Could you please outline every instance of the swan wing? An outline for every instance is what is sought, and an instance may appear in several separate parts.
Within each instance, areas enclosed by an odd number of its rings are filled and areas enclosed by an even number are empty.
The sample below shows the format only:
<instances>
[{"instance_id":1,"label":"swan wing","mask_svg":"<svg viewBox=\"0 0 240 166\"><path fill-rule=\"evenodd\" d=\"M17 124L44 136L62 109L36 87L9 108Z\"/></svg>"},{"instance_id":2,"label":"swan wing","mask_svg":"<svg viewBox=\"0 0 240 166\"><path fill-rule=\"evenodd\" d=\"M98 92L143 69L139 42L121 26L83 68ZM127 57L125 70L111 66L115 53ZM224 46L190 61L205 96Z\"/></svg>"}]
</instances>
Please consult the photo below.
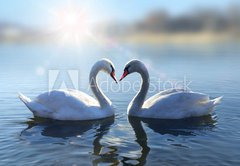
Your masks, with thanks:
<instances>
[{"instance_id":1,"label":"swan wing","mask_svg":"<svg viewBox=\"0 0 240 166\"><path fill-rule=\"evenodd\" d=\"M68 109L65 107L72 108L77 110L81 110L84 109L89 106L98 106L98 102L92 97L83 92L82 92L75 90L54 90L52 91L43 93L36 98L35 101L47 107L51 110L55 111L59 110L63 108Z\"/></svg>"},{"instance_id":2,"label":"swan wing","mask_svg":"<svg viewBox=\"0 0 240 166\"><path fill-rule=\"evenodd\" d=\"M62 120L82 120L94 118L103 116L102 112L99 111L99 105L97 100L96 100L92 97L82 92L75 90L52 90L54 91L46 92L40 95L34 100L32 100L22 94L19 94L19 97L22 102L28 107L30 111L32 111L35 116L57 119Z\"/></svg>"},{"instance_id":3,"label":"swan wing","mask_svg":"<svg viewBox=\"0 0 240 166\"><path fill-rule=\"evenodd\" d=\"M152 105L154 103L160 98L166 95L167 95L179 92L188 92L187 90L183 89L168 89L163 91L162 91L154 95L146 100L145 103L147 105Z\"/></svg>"},{"instance_id":4,"label":"swan wing","mask_svg":"<svg viewBox=\"0 0 240 166\"><path fill-rule=\"evenodd\" d=\"M83 92L73 89L69 89L68 91L70 95L76 98L84 103L88 106L98 106L98 107L100 106L98 101L96 99L89 95Z\"/></svg>"},{"instance_id":5,"label":"swan wing","mask_svg":"<svg viewBox=\"0 0 240 166\"><path fill-rule=\"evenodd\" d=\"M176 119L185 118L193 116L200 116L209 114L213 109L211 109L215 106L216 100L210 100L208 95L202 94L203 93L189 92L177 92L175 93L170 93L159 97L154 99L152 102L144 103L144 108L148 109L147 110L143 112L147 115L146 116L159 118Z\"/></svg>"}]
</instances>

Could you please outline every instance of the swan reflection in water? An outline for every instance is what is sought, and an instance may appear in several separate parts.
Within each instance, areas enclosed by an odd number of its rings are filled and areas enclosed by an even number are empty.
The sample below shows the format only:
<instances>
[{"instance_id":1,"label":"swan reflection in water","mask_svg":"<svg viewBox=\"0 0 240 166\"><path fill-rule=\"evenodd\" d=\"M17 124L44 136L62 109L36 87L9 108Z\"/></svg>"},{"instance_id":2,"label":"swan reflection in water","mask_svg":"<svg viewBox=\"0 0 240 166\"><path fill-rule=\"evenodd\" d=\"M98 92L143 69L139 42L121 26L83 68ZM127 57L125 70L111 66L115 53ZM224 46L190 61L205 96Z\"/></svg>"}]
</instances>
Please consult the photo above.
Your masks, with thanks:
<instances>
[{"instance_id":1,"label":"swan reflection in water","mask_svg":"<svg viewBox=\"0 0 240 166\"><path fill-rule=\"evenodd\" d=\"M60 138L61 143L65 144L68 139L72 139L77 142L74 138L80 139L79 137L83 136L84 143L78 143L82 148L78 150L83 150L84 146L88 146L89 143L92 143L93 147L92 154L92 164L95 165L106 163L116 165L120 163L129 165L132 161L137 161L137 165L142 165L146 164L146 160L149 153L151 149L151 145L148 145L148 139L151 139L154 133L162 135L168 134L172 136L193 136L197 135L201 131L209 131L213 129L216 123L216 120L210 116L206 116L202 117L177 120L144 119L133 117L129 117L128 120L130 124L133 129L136 139L137 144L141 147L141 155L137 159L128 157L120 156L118 148L115 146L105 146L101 144L101 140L105 134L107 134L110 128L114 122L114 117L100 120L88 121L59 121L47 119L39 118L35 118L30 121L26 122L29 126L21 132L21 139L23 139L31 142L38 141L45 141L48 143L52 140L49 137L54 139L56 144L56 140L53 138ZM152 136L148 135L144 128L146 127L155 132L150 134ZM103 148L108 148L108 152L104 152ZM40 136L48 137L47 140ZM90 134L93 133L93 136Z\"/></svg>"},{"instance_id":2,"label":"swan reflection in water","mask_svg":"<svg viewBox=\"0 0 240 166\"><path fill-rule=\"evenodd\" d=\"M215 126L216 122L215 118L209 115L207 116L200 117L174 120L168 120L139 118L135 117L128 117L128 120L132 127L134 132L135 132L136 140L135 140L141 147L141 155L140 157L136 159L138 163L137 165L142 165L146 164L146 160L149 153L151 149L150 145L148 145L148 136L144 129L142 123L147 127L154 131L154 133L163 135L168 134L174 136L195 136L201 131L208 131L212 130ZM129 158L125 157L123 161L121 162L125 163L129 160L134 160Z\"/></svg>"},{"instance_id":3,"label":"swan reflection in water","mask_svg":"<svg viewBox=\"0 0 240 166\"><path fill-rule=\"evenodd\" d=\"M64 144L68 139L79 138L85 134L86 134L87 139L84 135L84 143L82 146L87 146L92 142L93 148L92 155L96 156L98 157L93 157L92 162L93 165L97 165L100 163L119 163L118 159L112 157L116 150L109 148L114 151L105 153L107 154L102 154L102 150L103 146L100 141L106 133L107 134L111 126L114 122L114 117L102 119L101 120L79 121L61 121L42 118L33 118L29 121L27 121L28 127L22 131L20 135L21 139L33 142L37 140L35 139L45 141L41 136L53 138L61 138L62 140L60 144ZM91 130L93 130L93 141L88 137L92 134L87 132ZM47 139L48 144L51 139Z\"/></svg>"}]
</instances>

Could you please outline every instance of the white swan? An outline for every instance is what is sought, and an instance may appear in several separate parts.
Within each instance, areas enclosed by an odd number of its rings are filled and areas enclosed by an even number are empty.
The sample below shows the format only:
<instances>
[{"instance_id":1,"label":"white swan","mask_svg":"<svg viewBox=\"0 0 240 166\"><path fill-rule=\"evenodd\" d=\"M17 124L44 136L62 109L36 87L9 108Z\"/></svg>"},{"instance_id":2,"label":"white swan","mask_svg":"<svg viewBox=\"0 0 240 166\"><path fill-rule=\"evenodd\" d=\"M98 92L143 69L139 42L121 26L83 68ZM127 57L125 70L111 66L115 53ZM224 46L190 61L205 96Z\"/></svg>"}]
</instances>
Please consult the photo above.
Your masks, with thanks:
<instances>
[{"instance_id":1,"label":"white swan","mask_svg":"<svg viewBox=\"0 0 240 166\"><path fill-rule=\"evenodd\" d=\"M46 92L40 95L34 100L32 100L21 94L19 94L19 97L24 104L33 112L34 116L49 118L60 120L88 120L99 119L109 117L114 115L114 109L112 108L110 100L107 98L99 88L96 79L97 74L101 71L108 73L117 83L115 76L115 70L113 65L110 60L103 59L95 63L91 70L89 78L89 82L93 93L96 99L82 92L75 90L55 90L48 92Z\"/></svg>"},{"instance_id":2,"label":"white swan","mask_svg":"<svg viewBox=\"0 0 240 166\"><path fill-rule=\"evenodd\" d=\"M120 81L129 74L136 72L140 74L142 78L142 82L140 90L130 103L128 107L128 115L131 116L142 117L147 118L170 119L179 119L184 118L201 116L209 114L213 111L214 106L215 106L219 103L222 97L220 97L212 100L211 101L207 95L201 93L197 93L180 89L171 89L163 91L151 97L144 102L147 92L149 88L149 75L146 67L141 61L137 60L133 60L129 62L125 66L124 72L120 80Z\"/></svg>"}]
</instances>

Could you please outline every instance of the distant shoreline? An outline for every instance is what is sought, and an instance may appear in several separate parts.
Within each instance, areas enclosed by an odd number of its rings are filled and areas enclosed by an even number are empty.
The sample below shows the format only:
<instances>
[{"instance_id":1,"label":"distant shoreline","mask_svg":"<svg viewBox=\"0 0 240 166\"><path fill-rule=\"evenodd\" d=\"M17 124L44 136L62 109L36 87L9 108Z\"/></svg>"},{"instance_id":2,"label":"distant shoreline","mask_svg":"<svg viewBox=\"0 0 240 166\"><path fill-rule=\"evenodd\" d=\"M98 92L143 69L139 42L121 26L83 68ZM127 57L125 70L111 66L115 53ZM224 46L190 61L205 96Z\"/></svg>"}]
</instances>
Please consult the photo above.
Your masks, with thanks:
<instances>
[{"instance_id":1,"label":"distant shoreline","mask_svg":"<svg viewBox=\"0 0 240 166\"><path fill-rule=\"evenodd\" d=\"M137 33L118 35L101 35L100 40L104 43L106 39L110 39L114 41L122 43L137 44L174 44L178 45L185 44L209 44L229 42L239 43L240 45L240 34L236 34L224 32L223 33L217 32L206 32L192 33L186 32L188 33ZM6 37L2 39L0 35L0 44L8 43L9 44L18 44L23 43L21 44L36 43L54 43L59 42L58 37L53 35L31 36L18 35L14 36L4 36ZM85 43L95 43L91 39L87 39L82 42Z\"/></svg>"},{"instance_id":2,"label":"distant shoreline","mask_svg":"<svg viewBox=\"0 0 240 166\"><path fill-rule=\"evenodd\" d=\"M116 37L116 40L119 40L123 42L132 43L142 43L142 44L146 43L151 44L163 43L182 44L186 44L191 43L202 44L224 42L233 42L240 43L240 35L236 35L228 33L211 33L207 32L197 33L191 33L187 32L189 33L167 33L169 34L163 33L154 34L149 33L141 34L134 34L122 37Z\"/></svg>"}]
</instances>

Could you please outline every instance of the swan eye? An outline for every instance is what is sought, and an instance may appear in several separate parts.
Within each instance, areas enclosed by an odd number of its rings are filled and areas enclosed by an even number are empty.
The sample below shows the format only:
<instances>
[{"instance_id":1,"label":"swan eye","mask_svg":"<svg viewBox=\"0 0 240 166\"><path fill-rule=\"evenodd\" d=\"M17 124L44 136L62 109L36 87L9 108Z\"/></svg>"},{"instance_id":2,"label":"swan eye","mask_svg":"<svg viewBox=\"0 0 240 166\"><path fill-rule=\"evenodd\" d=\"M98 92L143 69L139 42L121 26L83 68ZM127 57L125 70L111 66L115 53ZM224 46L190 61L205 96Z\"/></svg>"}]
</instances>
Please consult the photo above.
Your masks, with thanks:
<instances>
[{"instance_id":1,"label":"swan eye","mask_svg":"<svg viewBox=\"0 0 240 166\"><path fill-rule=\"evenodd\" d=\"M124 71L130 72L128 71L130 66L126 66L128 67L125 67Z\"/></svg>"}]
</instances>

